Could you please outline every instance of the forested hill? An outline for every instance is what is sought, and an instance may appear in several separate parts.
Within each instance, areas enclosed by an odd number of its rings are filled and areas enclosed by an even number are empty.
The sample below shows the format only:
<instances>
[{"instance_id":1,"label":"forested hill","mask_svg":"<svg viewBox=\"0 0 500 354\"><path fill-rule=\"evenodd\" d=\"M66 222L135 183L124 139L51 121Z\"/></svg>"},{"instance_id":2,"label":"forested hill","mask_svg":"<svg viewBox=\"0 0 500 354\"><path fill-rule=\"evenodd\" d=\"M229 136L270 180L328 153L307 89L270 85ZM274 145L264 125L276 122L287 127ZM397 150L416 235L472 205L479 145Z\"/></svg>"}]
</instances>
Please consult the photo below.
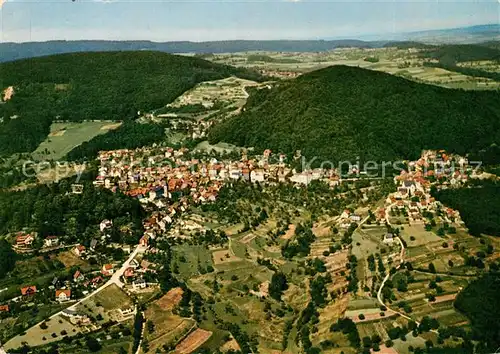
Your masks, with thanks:
<instances>
[{"instance_id":1,"label":"forested hill","mask_svg":"<svg viewBox=\"0 0 500 354\"><path fill-rule=\"evenodd\" d=\"M500 142L500 94L496 92L485 92L454 90L417 83L383 73L352 67L334 66L306 74L294 80L283 82L269 90L265 89L254 92L250 97L243 113L215 126L210 133L210 142L225 141L244 146L253 146L259 149L269 148L277 152L292 153L299 148L307 158L317 157L334 161L357 158L380 160L407 158L414 159L420 155L422 149L438 148L463 153L487 146L494 142Z\"/></svg>"},{"instance_id":2,"label":"forested hill","mask_svg":"<svg viewBox=\"0 0 500 354\"><path fill-rule=\"evenodd\" d=\"M447 65L454 65L461 62L487 60L500 60L500 50L494 47L493 42L478 45L476 44L452 45L432 46L428 46L425 51L423 51L419 54L424 58L435 59L439 61L439 63Z\"/></svg>"},{"instance_id":3,"label":"forested hill","mask_svg":"<svg viewBox=\"0 0 500 354\"><path fill-rule=\"evenodd\" d=\"M160 107L172 101L181 94L199 82L224 78L233 75L249 79L260 80L260 75L250 71L216 64L193 57L178 56L156 52L140 51L142 52L108 52L65 54L18 61L0 64L0 91L13 85L15 93L11 99L0 105L0 118L4 118L0 125L0 155L34 150L49 132L50 123L55 119L75 121L88 120L126 120L135 118L137 112Z\"/></svg>"}]
</instances>

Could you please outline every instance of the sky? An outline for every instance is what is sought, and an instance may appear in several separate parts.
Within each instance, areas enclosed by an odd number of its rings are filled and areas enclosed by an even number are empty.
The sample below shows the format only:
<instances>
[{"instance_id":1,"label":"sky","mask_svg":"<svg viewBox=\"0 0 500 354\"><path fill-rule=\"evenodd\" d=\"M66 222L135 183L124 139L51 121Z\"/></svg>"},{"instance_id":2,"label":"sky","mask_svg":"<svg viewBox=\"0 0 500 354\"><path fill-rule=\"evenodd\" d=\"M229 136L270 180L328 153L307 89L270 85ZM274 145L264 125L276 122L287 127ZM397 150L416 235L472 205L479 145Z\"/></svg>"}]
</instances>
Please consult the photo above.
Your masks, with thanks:
<instances>
[{"instance_id":1,"label":"sky","mask_svg":"<svg viewBox=\"0 0 500 354\"><path fill-rule=\"evenodd\" d=\"M242 39L310 39L361 38L368 35L384 35L423 30L452 28L482 24L500 23L500 0L470 0L440 1L432 0L408 1L400 0L386 1L374 0L342 1L316 0L258 0L242 1L228 0L181 0L175 1L157 0L0 0L0 42L19 42L55 40L103 39L107 40L200 41Z\"/></svg>"}]
</instances>

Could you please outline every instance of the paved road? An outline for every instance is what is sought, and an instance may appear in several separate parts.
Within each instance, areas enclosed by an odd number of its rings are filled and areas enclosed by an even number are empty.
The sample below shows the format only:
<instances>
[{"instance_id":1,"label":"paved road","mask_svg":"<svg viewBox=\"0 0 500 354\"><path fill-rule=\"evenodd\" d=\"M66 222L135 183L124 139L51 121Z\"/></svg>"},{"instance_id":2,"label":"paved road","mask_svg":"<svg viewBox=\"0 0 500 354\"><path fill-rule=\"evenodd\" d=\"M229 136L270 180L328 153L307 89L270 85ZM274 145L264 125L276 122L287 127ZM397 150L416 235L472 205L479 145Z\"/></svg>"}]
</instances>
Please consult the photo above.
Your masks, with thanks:
<instances>
[{"instance_id":1,"label":"paved road","mask_svg":"<svg viewBox=\"0 0 500 354\"><path fill-rule=\"evenodd\" d=\"M124 262L119 270L115 271L111 278L102 286L79 301L70 307L70 309L74 309L80 304L93 296L97 294L107 287L115 283L119 288L123 288L124 284L120 279L120 278L124 273L126 269L130 267L130 263L136 256L140 252L144 252L147 248L138 245L135 249L130 255L128 259ZM61 313L55 314L57 315Z\"/></svg>"}]
</instances>

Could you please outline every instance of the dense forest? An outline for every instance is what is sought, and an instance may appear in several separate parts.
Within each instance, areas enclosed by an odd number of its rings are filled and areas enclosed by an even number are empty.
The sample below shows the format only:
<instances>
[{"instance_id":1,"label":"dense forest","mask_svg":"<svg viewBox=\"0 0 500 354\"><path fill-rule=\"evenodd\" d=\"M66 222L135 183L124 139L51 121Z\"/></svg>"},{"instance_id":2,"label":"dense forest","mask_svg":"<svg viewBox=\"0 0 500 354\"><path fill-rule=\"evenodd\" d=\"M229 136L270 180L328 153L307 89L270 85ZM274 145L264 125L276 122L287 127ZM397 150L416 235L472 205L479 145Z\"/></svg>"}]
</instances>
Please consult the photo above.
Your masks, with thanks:
<instances>
[{"instance_id":1,"label":"dense forest","mask_svg":"<svg viewBox=\"0 0 500 354\"><path fill-rule=\"evenodd\" d=\"M165 126L158 124L143 124L132 122L125 122L122 126L103 135L99 135L87 142L83 143L69 152L66 157L69 160L78 160L95 158L100 150L110 150L126 148L131 149L148 145L161 141L165 138Z\"/></svg>"},{"instance_id":2,"label":"dense forest","mask_svg":"<svg viewBox=\"0 0 500 354\"><path fill-rule=\"evenodd\" d=\"M137 200L119 193L113 193L108 190L94 187L90 181L84 183L84 190L82 194L72 194L70 180L62 180L61 182L48 185L41 185L21 191L13 192L0 192L0 234L19 231L25 227L39 233L38 243L46 236L52 235L63 236L68 243L75 242L89 242L94 237L99 236L99 223L105 219L113 220L114 224L111 233L112 239L117 242L137 243L142 233L142 220L144 216L144 211Z\"/></svg>"},{"instance_id":3,"label":"dense forest","mask_svg":"<svg viewBox=\"0 0 500 354\"><path fill-rule=\"evenodd\" d=\"M454 209L459 210L461 217L468 228L470 233L474 235L478 235L483 234L500 236L500 210L498 207L500 204L500 184L486 181L468 188L450 189L446 189L439 191L433 193L436 198L444 204Z\"/></svg>"},{"instance_id":4,"label":"dense forest","mask_svg":"<svg viewBox=\"0 0 500 354\"><path fill-rule=\"evenodd\" d=\"M500 292L500 276L497 274L488 274L468 285L463 291L459 293L454 305L458 309L471 319L473 330L473 336L478 339L487 343L487 349L485 352L494 353L500 345L500 298L498 295Z\"/></svg>"},{"instance_id":5,"label":"dense forest","mask_svg":"<svg viewBox=\"0 0 500 354\"><path fill-rule=\"evenodd\" d=\"M500 49L478 44L462 44L460 45L446 45L431 47L421 53L421 57L438 60L442 64L449 65L461 62L484 60L496 60L500 59Z\"/></svg>"},{"instance_id":6,"label":"dense forest","mask_svg":"<svg viewBox=\"0 0 500 354\"><path fill-rule=\"evenodd\" d=\"M86 120L133 120L139 111L146 111L164 106L199 82L220 79L233 75L249 79L260 80L262 76L249 70L216 64L196 58L179 56L156 52L140 51L142 52L117 52L65 54L17 61L0 64L0 90L13 86L15 92L11 99L0 105L0 155L33 151L48 134L51 122L55 120L81 121Z\"/></svg>"},{"instance_id":7,"label":"dense forest","mask_svg":"<svg viewBox=\"0 0 500 354\"><path fill-rule=\"evenodd\" d=\"M482 166L490 167L491 166L500 165L500 146L494 144L483 149L476 152L472 153L468 156L469 161L481 162Z\"/></svg>"},{"instance_id":8,"label":"dense forest","mask_svg":"<svg viewBox=\"0 0 500 354\"><path fill-rule=\"evenodd\" d=\"M387 74L353 67L334 66L306 74L294 80L279 83L276 87L252 92L243 113L215 126L210 133L210 142L224 141L243 146L253 146L259 150L270 149L277 152L292 153L299 149L309 160L315 157L332 161L354 160L359 156L364 160L415 159L420 155L422 149L444 149L462 154L476 150L500 141L500 95L496 92L484 92L455 90L417 83Z\"/></svg>"},{"instance_id":9,"label":"dense forest","mask_svg":"<svg viewBox=\"0 0 500 354\"><path fill-rule=\"evenodd\" d=\"M14 269L16 260L16 255L11 246L8 242L3 239L0 239L0 279L6 276L8 272Z\"/></svg>"}]
</instances>

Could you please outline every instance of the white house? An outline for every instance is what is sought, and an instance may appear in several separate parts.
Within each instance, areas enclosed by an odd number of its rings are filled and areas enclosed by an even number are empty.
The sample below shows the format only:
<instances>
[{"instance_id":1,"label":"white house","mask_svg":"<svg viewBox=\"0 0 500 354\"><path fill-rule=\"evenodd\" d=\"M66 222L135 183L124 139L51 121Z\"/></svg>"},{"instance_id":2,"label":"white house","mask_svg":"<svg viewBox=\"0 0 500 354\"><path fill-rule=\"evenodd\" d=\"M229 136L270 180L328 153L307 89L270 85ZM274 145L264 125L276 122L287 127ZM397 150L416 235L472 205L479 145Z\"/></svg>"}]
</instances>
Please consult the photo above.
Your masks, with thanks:
<instances>
[{"instance_id":1,"label":"white house","mask_svg":"<svg viewBox=\"0 0 500 354\"><path fill-rule=\"evenodd\" d=\"M239 179L242 175L242 171L239 169L231 169L229 172L229 178L234 179Z\"/></svg>"},{"instance_id":2,"label":"white house","mask_svg":"<svg viewBox=\"0 0 500 354\"><path fill-rule=\"evenodd\" d=\"M100 227L100 231L103 232L108 229L112 227L113 224L112 221L106 219L102 221L101 220Z\"/></svg>"},{"instance_id":3,"label":"white house","mask_svg":"<svg viewBox=\"0 0 500 354\"><path fill-rule=\"evenodd\" d=\"M307 172L304 172L300 173L296 173L291 176L290 179L291 182L296 183L307 185L309 184L312 179L312 177L311 173Z\"/></svg>"},{"instance_id":4,"label":"white house","mask_svg":"<svg viewBox=\"0 0 500 354\"><path fill-rule=\"evenodd\" d=\"M147 283L143 278L135 280L132 284L134 290L143 289L145 289L147 287Z\"/></svg>"},{"instance_id":5,"label":"white house","mask_svg":"<svg viewBox=\"0 0 500 354\"><path fill-rule=\"evenodd\" d=\"M253 182L264 182L265 180L264 171L259 169L255 170L252 170L250 174L250 180Z\"/></svg>"},{"instance_id":6,"label":"white house","mask_svg":"<svg viewBox=\"0 0 500 354\"><path fill-rule=\"evenodd\" d=\"M361 220L361 216L355 214L351 214L349 218L354 222L359 222Z\"/></svg>"},{"instance_id":7,"label":"white house","mask_svg":"<svg viewBox=\"0 0 500 354\"><path fill-rule=\"evenodd\" d=\"M44 246L47 247L53 247L58 245L59 243L59 238L56 236L48 236L44 241Z\"/></svg>"},{"instance_id":8,"label":"white house","mask_svg":"<svg viewBox=\"0 0 500 354\"><path fill-rule=\"evenodd\" d=\"M384 235L384 239L383 242L388 244L392 244L394 240L394 235L391 233L387 233Z\"/></svg>"},{"instance_id":9,"label":"white house","mask_svg":"<svg viewBox=\"0 0 500 354\"><path fill-rule=\"evenodd\" d=\"M127 316L133 314L134 314L135 310L134 307L128 307L130 308L120 309L119 310L120 314L123 316Z\"/></svg>"}]
</instances>

